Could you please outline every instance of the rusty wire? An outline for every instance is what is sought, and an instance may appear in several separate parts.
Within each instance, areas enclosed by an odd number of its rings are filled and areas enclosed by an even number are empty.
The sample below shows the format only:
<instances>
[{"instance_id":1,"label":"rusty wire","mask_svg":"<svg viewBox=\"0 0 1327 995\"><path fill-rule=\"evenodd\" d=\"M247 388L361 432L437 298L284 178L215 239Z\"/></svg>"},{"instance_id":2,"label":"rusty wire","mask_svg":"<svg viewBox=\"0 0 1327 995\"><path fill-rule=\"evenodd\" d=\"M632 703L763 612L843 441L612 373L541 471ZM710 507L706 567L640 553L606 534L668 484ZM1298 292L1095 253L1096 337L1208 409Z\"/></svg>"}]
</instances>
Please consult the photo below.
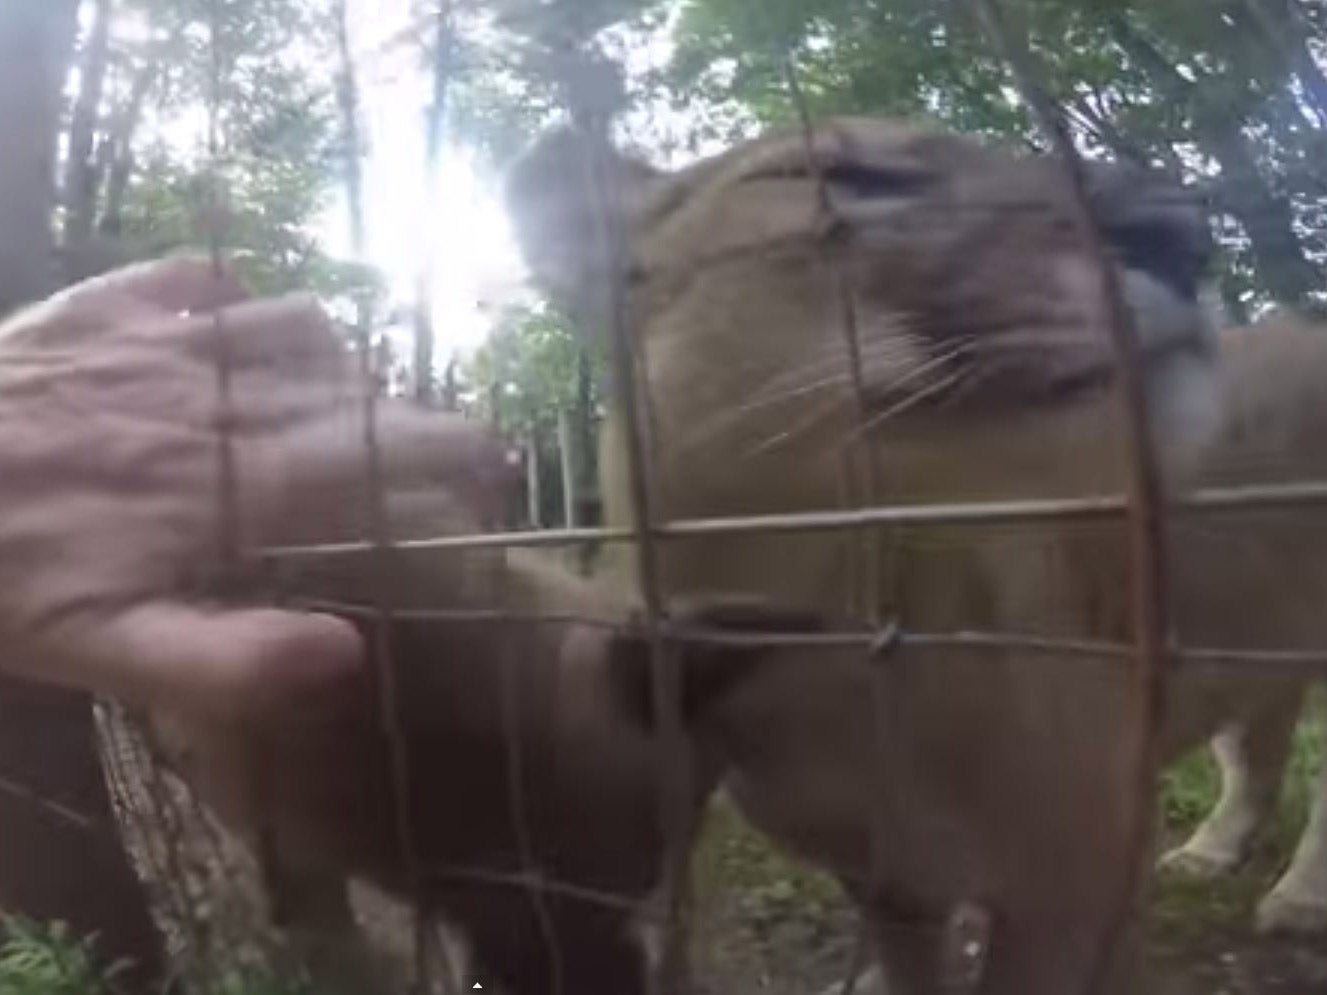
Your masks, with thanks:
<instances>
[{"instance_id":1,"label":"rusty wire","mask_svg":"<svg viewBox=\"0 0 1327 995\"><path fill-rule=\"evenodd\" d=\"M163 764L138 732L137 723L122 707L99 711L97 726L104 772L120 793L127 814L144 816L131 829L136 832L156 890L184 943L182 974L199 989L209 969L209 924L190 893L193 880L186 866L184 817L166 779ZM215 375L216 491L214 537L217 570L206 582L216 593L230 592L244 558L240 521L238 476L233 441L234 420L231 344L223 308L213 309L210 323ZM205 187L201 216L212 277L219 283L224 277L222 242L228 207L222 172L221 106L224 71L221 0L211 0L207 10L207 93ZM248 789L256 796L262 795L261 761L247 744ZM269 869L266 828L260 827L259 861L265 875ZM127 795L131 782L140 789L135 800Z\"/></svg>"},{"instance_id":2,"label":"rusty wire","mask_svg":"<svg viewBox=\"0 0 1327 995\"><path fill-rule=\"evenodd\" d=\"M1017 525L1046 522L1118 520L1128 514L1129 498L1117 495L1090 495L1080 497L973 502L889 505L849 510L839 509L796 513L672 520L655 524L648 530L655 539L683 539L711 536L854 530L870 526L911 527ZM1242 510L1272 510L1327 505L1327 481L1306 481L1203 489L1168 499L1167 506L1173 513L1193 515ZM574 546L589 543L622 543L635 541L635 530L609 527L456 535L396 541L394 548L400 552L456 551L486 548L540 548ZM275 546L249 551L250 556L261 561L298 560L360 555L373 551L372 543L355 541L308 545Z\"/></svg>"},{"instance_id":3,"label":"rusty wire","mask_svg":"<svg viewBox=\"0 0 1327 995\"><path fill-rule=\"evenodd\" d=\"M510 627L502 627L499 636L499 666L502 729L506 747L507 802L511 829L522 871L523 889L531 905L543 944L549 956L549 995L564 995L562 953L548 896L553 883L547 882L538 861L529 822L529 802L525 786L525 769L521 725L520 697L517 674L522 662L517 659L515 634ZM505 603L508 580L505 563L496 566L498 602Z\"/></svg>"},{"instance_id":4,"label":"rusty wire","mask_svg":"<svg viewBox=\"0 0 1327 995\"><path fill-rule=\"evenodd\" d=\"M378 719L387 743L393 802L392 822L398 853L411 892L413 920L413 984L426 992L430 990L430 953L436 951L443 970L442 988L449 992L457 979L444 944L437 944L419 865L418 844L414 835L412 770L407 742L403 732L398 667L391 646L392 607L379 595L370 622L369 655L376 681ZM387 515L378 426L378 401L385 380L373 347L367 303L360 299L357 303L353 339L356 345L360 388L363 392L361 422L365 450L366 514L379 590L391 589L387 582L395 562L390 523ZM355 85L350 77L339 80L338 91L346 132L345 151L349 193L351 251L357 260L363 257L365 236L360 157L362 153ZM346 73L351 73L348 7L343 2L337 9L337 40Z\"/></svg>"},{"instance_id":5,"label":"rusty wire","mask_svg":"<svg viewBox=\"0 0 1327 995\"><path fill-rule=\"evenodd\" d=\"M868 469L870 500L848 510L662 522L653 517L648 442L637 395L640 345L631 338L612 176L600 153L588 176L601 217L604 256L612 274L607 311L619 397L629 429L634 527L441 537L393 543L386 520L376 410L379 388L366 328L359 337L370 537L364 542L245 550L238 532L238 485L233 448L229 343L221 310L213 314L217 380L217 545L219 560L228 572L247 557L266 562L313 557L372 554L384 576L401 553L631 542L637 545L637 577L645 607L643 621L485 610L399 610L383 604L358 605L309 601L295 603L371 622L373 655L379 679L381 721L390 741L398 842L416 898L416 955L423 951L425 881L466 881L591 902L665 923L673 946L657 978L661 992L677 991L686 967L680 947L685 839L686 735L680 716L676 644L873 649L888 631L892 645L925 648L977 648L1115 661L1134 660L1148 715L1139 767L1135 850L1148 846L1158 733L1167 667L1224 673L1235 667L1256 666L1297 676L1327 674L1327 651L1191 648L1167 644L1163 567L1165 510L1196 514L1245 509L1295 507L1327 503L1327 481L1204 490L1165 502L1160 495L1129 318L1103 245L1089 216L1079 161L1055 108L1041 90L1024 43L1009 33L996 0L972 0L1013 72L1022 94L1062 155L1086 245L1100 264L1103 320L1119 353L1135 446L1135 471L1131 495L879 508L876 470ZM668 851L664 908L548 877L530 860L519 874L420 863L411 824L409 755L400 727L395 662L391 656L390 623L414 617L489 624L513 620L592 625L643 634L649 642L654 692L661 720L662 816ZM1111 520L1128 515L1133 521L1138 645L1027 634L980 632L923 633L880 622L865 628L818 634L720 632L672 625L667 618L659 572L658 542L697 536L864 529L875 538L881 528ZM220 1L213 0L208 138L208 239L213 272L222 274L222 199L218 110L221 100ZM92 831L100 824L1 777L0 791L27 799L60 818ZM842 309L854 385L861 390L851 285L841 280ZM1131 913L1143 860L1134 860L1113 928L1119 930ZM814 167L813 130L790 64L789 79ZM833 214L822 176L816 182L823 207ZM725 256L691 259L690 266L720 264ZM426 963L417 955L417 981L425 981ZM517 750L516 734L508 729L509 750Z\"/></svg>"},{"instance_id":6,"label":"rusty wire","mask_svg":"<svg viewBox=\"0 0 1327 995\"><path fill-rule=\"evenodd\" d=\"M1045 132L1062 165L1070 192L1075 225L1099 279L1098 319L1110 337L1117 359L1131 449L1130 533L1132 548L1137 652L1135 678L1144 712L1138 750L1132 831L1117 906L1100 941L1098 957L1085 991L1104 991L1119 942L1126 932L1138 904L1147 854L1152 842L1162 730L1165 718L1169 624L1167 589L1167 523L1162 483L1149 414L1138 333L1121 288L1117 271L1093 214L1086 172L1061 112L1042 84L1024 33L1010 31L999 0L974 0L976 13L988 37L1010 67L1015 84L1041 130Z\"/></svg>"},{"instance_id":7,"label":"rusty wire","mask_svg":"<svg viewBox=\"0 0 1327 995\"><path fill-rule=\"evenodd\" d=\"M212 926L198 910L189 886L206 889L224 863L209 820L192 789L182 785L174 791L165 776L166 763L149 734L141 734L142 723L119 711L107 717L136 740L139 767L145 774L152 821L173 827L162 848L170 878L180 883L184 908L177 911L193 951L188 968L200 988L201 979L225 971L214 959L221 951L212 949ZM211 315L216 395L216 547L218 570L208 580L207 595L231 598L240 595L246 542L241 525L240 482L235 451L236 416L232 386L233 361L224 308L215 308ZM210 0L207 10L206 202L204 228L212 276L219 282L224 276L224 244L229 227L229 196L224 175L222 123L226 69L223 10L228 0ZM258 735L243 741L246 788L252 812L257 813L254 850L260 885L270 910L280 910L285 904L280 882L285 878L276 847L267 774L269 763L267 737ZM189 872L189 843L200 831L204 836L205 852L197 881Z\"/></svg>"},{"instance_id":8,"label":"rusty wire","mask_svg":"<svg viewBox=\"0 0 1327 995\"><path fill-rule=\"evenodd\" d=\"M392 821L396 844L412 900L414 944L414 984L427 992L429 965L429 912L422 880L413 823L413 784L408 746L402 728L398 669L392 646L393 610L380 596L372 607L369 642L370 661L375 678L379 723L387 742L393 806ZM380 382L368 329L360 326L356 332L362 403L362 427L365 451L366 508L375 555L373 566L380 581L374 587L385 591L395 557L387 518L378 427L377 408Z\"/></svg>"},{"instance_id":9,"label":"rusty wire","mask_svg":"<svg viewBox=\"0 0 1327 995\"><path fill-rule=\"evenodd\" d=\"M625 422L637 587L642 601L651 675L651 691L658 724L659 816L664 842L662 896L664 932L662 953L653 978L656 995L672 995L686 990L688 968L685 936L692 792L689 737L683 716L680 662L661 632L665 611L659 559L654 529L652 448L648 436L648 384L640 374L644 369L641 343L634 337L628 305L625 238L621 229L620 193L609 161L606 133L593 136L586 174L598 251L593 254L610 272L600 318L610 343L614 387L619 411Z\"/></svg>"},{"instance_id":10,"label":"rusty wire","mask_svg":"<svg viewBox=\"0 0 1327 995\"><path fill-rule=\"evenodd\" d=\"M110 828L103 820L95 816L43 795L28 785L0 774L0 792L45 812L63 824L85 832L99 832Z\"/></svg>"},{"instance_id":11,"label":"rusty wire","mask_svg":"<svg viewBox=\"0 0 1327 995\"><path fill-rule=\"evenodd\" d=\"M944 632L911 631L888 623L884 629L846 628L837 631L796 633L707 629L664 622L661 631L666 640L679 644L739 648L870 649L878 645L886 632L900 646L925 649L983 649L1100 660L1127 660L1136 656L1136 648L1129 643L1028 633L963 630ZM1186 675L1224 676L1250 669L1274 672L1277 677L1327 678L1327 651L1271 648L1232 649L1216 647L1187 647L1172 641L1167 650L1171 668ZM566 613L512 611L503 609L398 609L393 616L402 621L440 621L483 625L515 623L557 626L575 624L633 636L643 636L641 625L631 620ZM368 605L317 598L293 598L288 605L355 618L371 618L374 609Z\"/></svg>"},{"instance_id":12,"label":"rusty wire","mask_svg":"<svg viewBox=\"0 0 1327 995\"><path fill-rule=\"evenodd\" d=\"M848 505L862 510L880 501L884 472L870 434L871 416L863 372L859 321L854 284L842 258L835 256L830 263L853 394L857 427L843 456ZM893 619L885 630L892 638L882 639L866 651L872 666L872 737L875 761L873 765L875 794L869 807L870 837L868 879L872 892L883 888L889 820L889 785L892 775L890 758L898 754L889 741L899 728L891 712L897 697L894 685L898 623ZM798 118L808 171L815 181L818 219L815 228L829 237L843 227L815 146L815 133L811 113L791 54L784 52L781 57L788 92ZM865 542L850 551L850 609L863 612L876 628L881 626L882 562L885 546L878 527L864 526ZM870 917L863 911L859 915L858 929L850 962L841 989L842 995L852 995L869 956L871 938ZM899 610L898 591L890 590L891 610ZM854 465L853 452L865 466Z\"/></svg>"},{"instance_id":13,"label":"rusty wire","mask_svg":"<svg viewBox=\"0 0 1327 995\"><path fill-rule=\"evenodd\" d=\"M644 920L666 925L666 911L659 908L658 903L600 889L550 876L538 869L516 872L492 870L478 867L428 863L424 865L424 874L427 880L487 885L555 896L585 903L613 911L628 912Z\"/></svg>"},{"instance_id":14,"label":"rusty wire","mask_svg":"<svg viewBox=\"0 0 1327 995\"><path fill-rule=\"evenodd\" d=\"M235 417L231 386L232 360L223 307L212 311L211 331L215 349L217 456L217 496L216 547L223 574L232 575L240 562L239 499L233 435ZM219 283L224 276L222 252L224 200L222 190L219 110L222 102L221 0L212 0L209 6L209 57L207 136L207 207L205 223L209 257L213 278Z\"/></svg>"}]
</instances>

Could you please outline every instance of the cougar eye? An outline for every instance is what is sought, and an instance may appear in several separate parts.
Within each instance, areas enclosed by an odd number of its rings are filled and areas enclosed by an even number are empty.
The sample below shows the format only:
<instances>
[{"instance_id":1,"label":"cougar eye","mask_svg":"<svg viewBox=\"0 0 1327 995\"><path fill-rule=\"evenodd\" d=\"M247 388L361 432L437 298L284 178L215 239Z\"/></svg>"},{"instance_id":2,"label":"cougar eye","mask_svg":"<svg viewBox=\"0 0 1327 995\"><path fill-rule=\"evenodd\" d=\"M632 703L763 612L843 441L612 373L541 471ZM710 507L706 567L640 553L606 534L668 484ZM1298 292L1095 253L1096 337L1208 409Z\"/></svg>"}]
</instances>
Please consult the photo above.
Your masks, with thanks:
<instances>
[{"instance_id":1,"label":"cougar eye","mask_svg":"<svg viewBox=\"0 0 1327 995\"><path fill-rule=\"evenodd\" d=\"M887 166L845 161L838 161L824 164L819 174L830 187L854 199L897 198L920 192L933 185L937 177L922 167L906 164ZM803 161L790 165L782 164L750 171L741 179L742 183L779 179L816 179L817 175Z\"/></svg>"},{"instance_id":2,"label":"cougar eye","mask_svg":"<svg viewBox=\"0 0 1327 995\"><path fill-rule=\"evenodd\" d=\"M896 167L885 167L855 163L839 163L827 167L823 173L826 183L861 199L878 198L895 198L922 192L934 183L933 175L922 169L904 166Z\"/></svg>"}]
</instances>

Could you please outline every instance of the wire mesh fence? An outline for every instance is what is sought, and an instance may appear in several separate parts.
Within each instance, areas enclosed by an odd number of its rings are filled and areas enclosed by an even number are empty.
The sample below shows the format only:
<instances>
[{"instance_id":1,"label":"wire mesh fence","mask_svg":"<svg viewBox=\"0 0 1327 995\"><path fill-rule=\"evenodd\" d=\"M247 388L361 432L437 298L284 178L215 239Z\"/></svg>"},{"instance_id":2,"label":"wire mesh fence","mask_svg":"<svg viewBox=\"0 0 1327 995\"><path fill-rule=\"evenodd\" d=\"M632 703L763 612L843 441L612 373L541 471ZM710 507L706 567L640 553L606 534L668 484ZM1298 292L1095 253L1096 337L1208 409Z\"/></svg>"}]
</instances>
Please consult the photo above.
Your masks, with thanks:
<instances>
[{"instance_id":1,"label":"wire mesh fence","mask_svg":"<svg viewBox=\"0 0 1327 995\"><path fill-rule=\"evenodd\" d=\"M1136 913L1152 832L1167 682L1175 671L1224 673L1257 666L1261 673L1309 677L1327 674L1327 651L1181 646L1173 637L1167 602L1167 521L1173 517L1327 504L1327 481L1206 490L1174 498L1162 493L1136 335L1111 256L1095 220L1085 169L1021 33L995 0L976 0L973 5L1062 165L1063 201L1099 277L1093 289L1095 322L1116 351L1130 438L1131 488L1127 495L974 503L881 505L885 472L872 445L852 253L825 254L836 289L845 376L856 398L859 431L843 454L844 506L808 512L724 518L665 520L658 512L647 363L633 325L629 260L604 108L571 82L572 117L593 136L582 184L594 212L590 253L605 276L591 321L611 345L615 408L624 420L631 525L394 540L384 490L378 411L383 386L368 328L357 329L369 532L362 540L304 547L243 549L235 529L240 494L228 416L231 404L224 312L217 313L218 474L217 527L219 559L238 575L257 563L284 604L344 615L364 626L371 649L379 729L390 782L388 818L397 865L392 884L411 900L416 991L452 991L462 977L445 944L437 943L436 919L447 918L448 889L512 896L527 904L532 926L524 940L543 948L533 959L548 976L529 990L567 993L568 959L560 917L566 908L591 907L653 925L661 938L652 960L650 987L661 995L687 990L688 859L696 817L694 767L679 654L691 646L855 651L872 662L874 776L869 869L862 905L869 910L886 887L891 757L903 752L896 710L909 706L892 666L895 650L918 647L1065 657L1109 666L1135 689L1144 720L1131 752L1134 788L1128 868L1081 991L1106 991L1109 960ZM620 891L560 875L546 866L529 824L534 795L517 680L528 644L503 641L495 665L501 672L504 802L516 857L490 866L432 861L419 833L421 768L431 761L412 747L411 709L396 631L414 622L503 630L584 628L638 638L648 651L649 697L656 722L654 819L661 853L657 887ZM919 631L883 609L900 603L901 574L893 567L898 530L1124 520L1131 529L1135 642L1000 631ZM170 774L133 718L108 707L100 716L103 751L126 833L168 919L179 959L200 991L216 984L212 962L256 963L266 957L260 933L238 940L232 926L261 918L252 908L218 908L218 878L237 875L235 848L185 785ZM588 543L624 544L635 549L634 616L513 608L502 602L478 608L401 606L385 596L363 604L309 596L287 588L283 568L323 560L353 561L386 591L402 556L455 557L471 551L577 546ZM855 626L788 631L707 626L675 617L659 562L669 543L713 537L846 533L855 536L851 603L862 608ZM990 912L974 894L938 925L943 943L931 969L935 992L980 992L993 938ZM816 150L816 128L791 61L785 60L787 97L801 126L807 167L814 180L818 230L842 225ZM260 825L248 853L257 863L242 873L269 884L284 874L268 827ZM210 150L215 164L220 95L217 0L213 0ZM213 260L221 264L223 181L217 173L210 197ZM852 992L869 954L870 931L865 924L843 991ZM264 817L260 771L268 761L260 742L254 746L254 811ZM105 829L44 799L32 800L96 832ZM688 267L719 266L738 256L701 254ZM677 274L649 271L643 279L673 279Z\"/></svg>"}]
</instances>

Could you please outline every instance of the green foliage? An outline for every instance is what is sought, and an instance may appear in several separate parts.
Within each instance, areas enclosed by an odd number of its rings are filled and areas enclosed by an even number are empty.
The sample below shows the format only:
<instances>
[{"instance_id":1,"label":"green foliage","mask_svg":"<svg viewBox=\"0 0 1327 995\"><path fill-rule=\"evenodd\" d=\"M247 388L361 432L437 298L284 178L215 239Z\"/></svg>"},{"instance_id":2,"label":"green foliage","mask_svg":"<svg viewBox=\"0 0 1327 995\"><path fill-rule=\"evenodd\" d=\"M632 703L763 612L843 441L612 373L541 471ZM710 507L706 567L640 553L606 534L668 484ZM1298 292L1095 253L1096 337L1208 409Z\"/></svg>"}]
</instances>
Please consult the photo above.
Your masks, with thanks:
<instances>
[{"instance_id":1,"label":"green foliage","mask_svg":"<svg viewBox=\"0 0 1327 995\"><path fill-rule=\"evenodd\" d=\"M1164 827L1179 835L1190 833L1210 811L1218 796L1220 787L1219 772L1211 752L1205 744L1188 754L1179 762L1161 773L1161 812Z\"/></svg>"},{"instance_id":2,"label":"green foliage","mask_svg":"<svg viewBox=\"0 0 1327 995\"><path fill-rule=\"evenodd\" d=\"M317 995L316 989L307 978L289 980L269 973L247 972L234 974L220 982L215 988L211 995Z\"/></svg>"},{"instance_id":3,"label":"green foliage","mask_svg":"<svg viewBox=\"0 0 1327 995\"><path fill-rule=\"evenodd\" d=\"M1291 304L1308 304L1323 287L1321 269L1327 261L1327 130L1327 110L1314 114L1304 93L1322 67L1295 58L1296 45L1321 50L1322 4L1188 0L1009 0L1004 6L1036 52L1043 81L1064 107L1076 138L1085 151L1155 165L1208 187L1223 222L1225 295L1247 306L1272 298ZM899 114L934 118L955 129L1035 144L1041 142L1011 88L1010 75L974 22L971 4L938 4L923 0L811 0L685 0L676 30L676 52L663 81L680 107L736 105L766 124L786 124L794 114L783 62L792 62L814 116L834 113ZM1257 12L1284 21L1272 34ZM1283 20L1288 8L1304 16Z\"/></svg>"},{"instance_id":4,"label":"green foliage","mask_svg":"<svg viewBox=\"0 0 1327 995\"><path fill-rule=\"evenodd\" d=\"M4 916L3 921L3 940L0 944L0 995L108 995L115 990L115 979L128 965L121 963L102 968L94 956L95 938L77 939L64 923L41 925L15 916Z\"/></svg>"},{"instance_id":5,"label":"green foliage","mask_svg":"<svg viewBox=\"0 0 1327 995\"><path fill-rule=\"evenodd\" d=\"M1296 728L1282 793L1266 844L1282 853L1294 846L1308 813L1311 789L1327 749L1327 696L1318 690L1311 698L1303 720ZM1219 773L1210 752L1205 747L1194 750L1161 774L1161 814L1166 832L1176 837L1187 836L1209 812L1217 799L1220 786Z\"/></svg>"},{"instance_id":6,"label":"green foliage","mask_svg":"<svg viewBox=\"0 0 1327 995\"><path fill-rule=\"evenodd\" d=\"M564 513L559 476L560 465L559 412L568 418L573 437L571 451L579 457L575 472L577 491L583 499L594 493L597 472L595 439L601 401L604 360L597 348L584 342L563 315L547 304L512 305L498 313L488 340L457 372L464 408L473 416L488 422L538 452L541 502L540 519L546 523L562 521Z\"/></svg>"},{"instance_id":7,"label":"green foliage","mask_svg":"<svg viewBox=\"0 0 1327 995\"><path fill-rule=\"evenodd\" d=\"M96 937L76 938L65 923L40 924L21 917L0 914L0 995L117 995L121 990L117 980L129 966L127 961L104 965L96 955ZM316 995L308 979L287 980L270 973L244 971L230 974L210 987L213 995Z\"/></svg>"},{"instance_id":8,"label":"green foliage","mask_svg":"<svg viewBox=\"0 0 1327 995\"><path fill-rule=\"evenodd\" d=\"M114 8L105 105L96 124L98 217L103 265L156 256L179 247L205 247L212 197L211 158L206 143L208 111L215 110L219 148L215 163L224 215L222 241L258 293L307 289L349 310L351 300L364 297L376 306L384 295L381 276L363 266L343 264L329 257L311 230L341 178L344 151L328 56L335 48L330 0L122 0ZM220 43L214 54L210 38L214 15ZM80 246L65 246L75 256Z\"/></svg>"},{"instance_id":9,"label":"green foliage","mask_svg":"<svg viewBox=\"0 0 1327 995\"><path fill-rule=\"evenodd\" d=\"M486 344L477 351L462 373L473 397L471 409L475 414L512 432L524 435L555 432L557 411L568 411L578 402L575 395L581 340L567 320L549 305L507 307L499 314Z\"/></svg>"},{"instance_id":10,"label":"green foliage","mask_svg":"<svg viewBox=\"0 0 1327 995\"><path fill-rule=\"evenodd\" d=\"M594 98L620 107L621 93L610 95L608 90L621 90L622 82L604 54L605 34L658 15L662 5L656 0L452 0L447 30L436 31L437 0L420 3L415 25L405 39L419 51L423 65L433 67L438 45L446 45L447 98L445 131L460 141L486 154L493 163L504 163L547 124L579 102L573 91L587 71L608 74L593 76L596 85L607 79L610 86L594 85Z\"/></svg>"},{"instance_id":11,"label":"green foliage","mask_svg":"<svg viewBox=\"0 0 1327 995\"><path fill-rule=\"evenodd\" d=\"M742 916L758 931L768 931L794 918L817 924L845 903L841 889L829 875L805 867L747 825L730 802L721 798L711 806L703 833L693 858L693 870L700 899L721 891L736 894Z\"/></svg>"},{"instance_id":12,"label":"green foliage","mask_svg":"<svg viewBox=\"0 0 1327 995\"><path fill-rule=\"evenodd\" d=\"M1327 697L1319 691L1312 695L1304 718L1295 732L1281 796L1269 824L1254 844L1249 863L1239 874L1207 881L1167 873L1159 878L1154 905L1154 935L1161 948L1178 947L1199 943L1217 929L1236 932L1246 927L1257 904L1281 873L1306 824L1312 788L1327 750ZM1200 747L1163 772L1161 783L1161 810L1164 845L1171 845L1185 839L1211 810L1220 792L1219 774L1209 750Z\"/></svg>"}]
</instances>

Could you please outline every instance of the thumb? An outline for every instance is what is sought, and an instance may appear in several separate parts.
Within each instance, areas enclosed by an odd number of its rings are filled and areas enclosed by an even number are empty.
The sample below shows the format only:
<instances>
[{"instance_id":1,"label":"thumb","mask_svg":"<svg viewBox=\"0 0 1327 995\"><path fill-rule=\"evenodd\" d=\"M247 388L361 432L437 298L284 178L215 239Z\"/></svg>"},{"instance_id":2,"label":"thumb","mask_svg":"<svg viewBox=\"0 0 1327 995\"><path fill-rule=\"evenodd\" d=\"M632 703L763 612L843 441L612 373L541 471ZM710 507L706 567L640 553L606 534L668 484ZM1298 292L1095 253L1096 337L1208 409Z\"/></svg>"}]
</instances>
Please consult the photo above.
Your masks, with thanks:
<instances>
[{"instance_id":1,"label":"thumb","mask_svg":"<svg viewBox=\"0 0 1327 995\"><path fill-rule=\"evenodd\" d=\"M354 624L334 616L264 608L217 610L157 601L119 614L106 623L101 649L89 663L100 671L79 682L96 690L100 687L140 705L169 707L228 721L313 718L363 693L368 673L365 644Z\"/></svg>"}]
</instances>

